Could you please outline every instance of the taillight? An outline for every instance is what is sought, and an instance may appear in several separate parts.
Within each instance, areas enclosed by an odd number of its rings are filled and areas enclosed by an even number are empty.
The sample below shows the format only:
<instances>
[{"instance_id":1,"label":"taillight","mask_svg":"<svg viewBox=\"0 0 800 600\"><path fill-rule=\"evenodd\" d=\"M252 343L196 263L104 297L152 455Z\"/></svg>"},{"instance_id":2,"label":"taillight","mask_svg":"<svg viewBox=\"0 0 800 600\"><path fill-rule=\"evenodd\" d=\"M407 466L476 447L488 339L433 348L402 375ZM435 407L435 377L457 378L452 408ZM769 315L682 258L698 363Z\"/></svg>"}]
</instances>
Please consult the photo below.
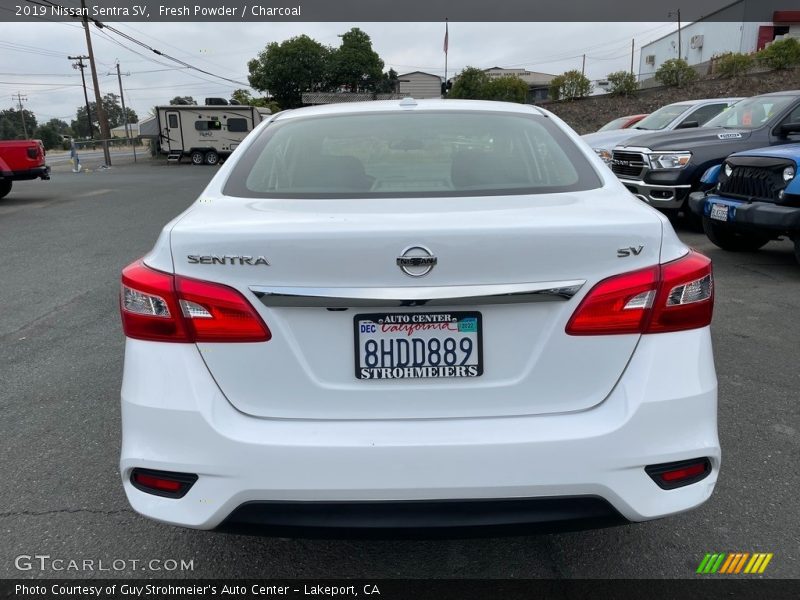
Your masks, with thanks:
<instances>
[{"instance_id":1,"label":"taillight","mask_svg":"<svg viewBox=\"0 0 800 600\"><path fill-rule=\"evenodd\" d=\"M126 336L143 340L192 343L197 342L257 342L268 341L271 337L271 332L252 306L237 290L220 284L186 278L154 270L137 261L122 271L120 304L123 327Z\"/></svg>"},{"instance_id":2,"label":"taillight","mask_svg":"<svg viewBox=\"0 0 800 600\"><path fill-rule=\"evenodd\" d=\"M566 332L570 335L596 335L674 332L707 326L711 321L713 309L713 278L710 258L691 250L686 256L669 263L615 276L604 280L594 286L580 304L566 326Z\"/></svg>"}]
</instances>

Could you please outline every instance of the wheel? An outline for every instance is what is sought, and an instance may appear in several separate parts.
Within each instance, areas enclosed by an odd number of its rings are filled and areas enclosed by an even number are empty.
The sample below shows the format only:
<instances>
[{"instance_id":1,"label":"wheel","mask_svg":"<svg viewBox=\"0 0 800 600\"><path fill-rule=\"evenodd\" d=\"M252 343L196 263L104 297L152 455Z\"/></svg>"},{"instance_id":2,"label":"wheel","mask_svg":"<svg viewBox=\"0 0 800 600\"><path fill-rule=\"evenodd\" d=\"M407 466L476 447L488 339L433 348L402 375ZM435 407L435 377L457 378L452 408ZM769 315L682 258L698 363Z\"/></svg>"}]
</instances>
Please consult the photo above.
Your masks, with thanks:
<instances>
[{"instance_id":1,"label":"wheel","mask_svg":"<svg viewBox=\"0 0 800 600\"><path fill-rule=\"evenodd\" d=\"M702 220L703 229L709 240L717 246L728 251L756 251L770 241L771 237L767 236L750 233L740 233L704 217Z\"/></svg>"},{"instance_id":2,"label":"wheel","mask_svg":"<svg viewBox=\"0 0 800 600\"><path fill-rule=\"evenodd\" d=\"M800 263L800 237L798 237L794 239L794 249L795 257L798 263Z\"/></svg>"},{"instance_id":3,"label":"wheel","mask_svg":"<svg viewBox=\"0 0 800 600\"><path fill-rule=\"evenodd\" d=\"M204 164L205 160L205 156L203 152L199 151L193 151L191 154L191 163L194 165L200 165Z\"/></svg>"},{"instance_id":4,"label":"wheel","mask_svg":"<svg viewBox=\"0 0 800 600\"><path fill-rule=\"evenodd\" d=\"M2 198L9 194L12 188L12 180L0 180L0 198Z\"/></svg>"},{"instance_id":5,"label":"wheel","mask_svg":"<svg viewBox=\"0 0 800 600\"><path fill-rule=\"evenodd\" d=\"M211 150L206 153L205 158L205 164L210 165L216 165L219 161L219 156L217 152Z\"/></svg>"}]
</instances>

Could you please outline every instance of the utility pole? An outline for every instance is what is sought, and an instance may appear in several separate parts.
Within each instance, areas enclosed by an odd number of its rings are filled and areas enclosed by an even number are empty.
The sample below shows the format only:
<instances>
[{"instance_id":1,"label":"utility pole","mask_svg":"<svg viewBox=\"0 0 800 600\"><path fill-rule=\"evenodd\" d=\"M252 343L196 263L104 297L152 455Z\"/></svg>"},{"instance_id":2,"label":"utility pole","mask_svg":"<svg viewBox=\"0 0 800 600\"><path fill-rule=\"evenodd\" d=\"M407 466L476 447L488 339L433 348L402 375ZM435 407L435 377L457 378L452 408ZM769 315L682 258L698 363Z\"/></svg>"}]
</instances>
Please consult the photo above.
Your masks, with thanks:
<instances>
[{"instance_id":1,"label":"utility pole","mask_svg":"<svg viewBox=\"0 0 800 600\"><path fill-rule=\"evenodd\" d=\"M125 105L124 94L121 77L120 66L119 61L116 64L116 70L118 79L123 116L126 138L131 141L134 157L134 163L137 159L136 154L135 142L131 139L128 120L127 110ZM127 77L131 73L126 73Z\"/></svg>"},{"instance_id":2,"label":"utility pole","mask_svg":"<svg viewBox=\"0 0 800 600\"><path fill-rule=\"evenodd\" d=\"M100 128L105 161L106 166L111 166L111 159L108 144L110 134L107 117L102 101L94 58L91 39L88 22L88 13L85 0L81 0L82 14L84 15L82 19L87 43L87 47L94 89L96 103L96 107Z\"/></svg>"},{"instance_id":3,"label":"utility pole","mask_svg":"<svg viewBox=\"0 0 800 600\"><path fill-rule=\"evenodd\" d=\"M635 43L635 39L632 39L631 50L631 57L630 72L632 76L634 73L634 63Z\"/></svg>"},{"instance_id":4,"label":"utility pole","mask_svg":"<svg viewBox=\"0 0 800 600\"><path fill-rule=\"evenodd\" d=\"M94 133L86 84L84 72L86 65L84 65L83 60L87 60L89 56L68 56L68 59L78 61L72 65L74 69L79 69L81 73L87 118L89 126L89 137L94 139Z\"/></svg>"},{"instance_id":5,"label":"utility pole","mask_svg":"<svg viewBox=\"0 0 800 600\"><path fill-rule=\"evenodd\" d=\"M585 74L586 55L587 54L583 54L582 67L581 71L581 75L584 76Z\"/></svg>"},{"instance_id":6,"label":"utility pole","mask_svg":"<svg viewBox=\"0 0 800 600\"><path fill-rule=\"evenodd\" d=\"M22 96L19 91L16 96L11 97L17 99L22 121L23 130L26 141L29 137L28 135L27 128L25 120L25 112L23 106L23 102L28 100L26 96Z\"/></svg>"},{"instance_id":7,"label":"utility pole","mask_svg":"<svg viewBox=\"0 0 800 600\"><path fill-rule=\"evenodd\" d=\"M677 22L678 28L677 32L678 36L678 59L682 59L681 26L681 14L680 9L676 9L676 11L672 11L668 13L668 17L677 17Z\"/></svg>"}]
</instances>

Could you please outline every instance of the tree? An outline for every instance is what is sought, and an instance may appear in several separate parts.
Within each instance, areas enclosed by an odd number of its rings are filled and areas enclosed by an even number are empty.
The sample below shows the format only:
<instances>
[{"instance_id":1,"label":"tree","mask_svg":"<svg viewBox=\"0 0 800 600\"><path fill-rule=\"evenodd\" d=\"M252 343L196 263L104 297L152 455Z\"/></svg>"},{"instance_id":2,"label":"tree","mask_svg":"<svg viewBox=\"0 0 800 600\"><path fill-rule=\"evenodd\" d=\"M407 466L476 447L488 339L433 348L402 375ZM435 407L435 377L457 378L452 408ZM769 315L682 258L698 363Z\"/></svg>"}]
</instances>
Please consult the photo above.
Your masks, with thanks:
<instances>
[{"instance_id":1,"label":"tree","mask_svg":"<svg viewBox=\"0 0 800 600\"><path fill-rule=\"evenodd\" d=\"M637 91L638 87L636 76L632 73L628 71L619 71L608 74L607 78L609 85L609 93L616 96L628 96L633 94Z\"/></svg>"},{"instance_id":2,"label":"tree","mask_svg":"<svg viewBox=\"0 0 800 600\"><path fill-rule=\"evenodd\" d=\"M457 76L448 95L449 98L464 99L482 99L486 87L489 82L489 77L484 71L478 68L468 66Z\"/></svg>"},{"instance_id":3,"label":"tree","mask_svg":"<svg viewBox=\"0 0 800 600\"><path fill-rule=\"evenodd\" d=\"M242 105L269 108L272 113L280 112L281 108L276 102L266 97L255 98L246 89L236 89L231 96L231 100L235 101Z\"/></svg>"},{"instance_id":4,"label":"tree","mask_svg":"<svg viewBox=\"0 0 800 600\"><path fill-rule=\"evenodd\" d=\"M169 102L170 105L197 105L197 103L192 96L177 96L172 99Z\"/></svg>"},{"instance_id":5,"label":"tree","mask_svg":"<svg viewBox=\"0 0 800 600\"><path fill-rule=\"evenodd\" d=\"M342 35L342 41L341 46L330 53L328 74L329 82L333 88L344 88L351 92L375 91L383 75L384 63L377 53L373 50L371 40L368 34L358 28L353 28Z\"/></svg>"},{"instance_id":6,"label":"tree","mask_svg":"<svg viewBox=\"0 0 800 600\"><path fill-rule=\"evenodd\" d=\"M591 93L593 87L590 80L579 71L575 70L571 70L557 76L551 81L550 88L550 95L553 100L570 100L587 96Z\"/></svg>"},{"instance_id":7,"label":"tree","mask_svg":"<svg viewBox=\"0 0 800 600\"><path fill-rule=\"evenodd\" d=\"M30 111L24 108L22 112L15 108L0 111L0 139L24 139L26 129L29 137L32 136L37 126L37 121L35 115ZM25 128L23 128L23 116L24 114Z\"/></svg>"},{"instance_id":8,"label":"tree","mask_svg":"<svg viewBox=\"0 0 800 600\"><path fill-rule=\"evenodd\" d=\"M62 135L58 132L54 126L49 123L40 126L36 129L33 137L42 141L46 150L49 150L55 148L60 148L63 146L62 141Z\"/></svg>"},{"instance_id":9,"label":"tree","mask_svg":"<svg viewBox=\"0 0 800 600\"><path fill-rule=\"evenodd\" d=\"M250 85L255 89L269 94L284 108L294 108L302 105L302 93L312 91L325 91L329 73L328 62L331 50L306 35L301 35L280 43L272 42L255 58L248 62L249 74L248 78Z\"/></svg>"},{"instance_id":10,"label":"tree","mask_svg":"<svg viewBox=\"0 0 800 600\"><path fill-rule=\"evenodd\" d=\"M45 124L52 128L60 135L71 135L72 132L67 122L57 118L52 118Z\"/></svg>"},{"instance_id":11,"label":"tree","mask_svg":"<svg viewBox=\"0 0 800 600\"><path fill-rule=\"evenodd\" d=\"M482 99L489 100L522 103L526 103L528 92L528 85L520 78L516 76L504 76L492 79L484 86L482 93Z\"/></svg>"},{"instance_id":12,"label":"tree","mask_svg":"<svg viewBox=\"0 0 800 600\"><path fill-rule=\"evenodd\" d=\"M698 75L696 71L690 67L688 63L682 59L671 59L664 62L655 73L656 80L666 86L673 87L681 87L697 79Z\"/></svg>"},{"instance_id":13,"label":"tree","mask_svg":"<svg viewBox=\"0 0 800 600\"><path fill-rule=\"evenodd\" d=\"M800 41L794 38L785 38L785 39L774 41L770 45L759 51L757 55L758 59L772 69L781 70L790 68L796 65L800 64Z\"/></svg>"},{"instance_id":14,"label":"tree","mask_svg":"<svg viewBox=\"0 0 800 600\"><path fill-rule=\"evenodd\" d=\"M112 93L103 96L102 101L108 120L110 129L124 125L126 120L119 100L119 96ZM71 128L76 135L82 135L88 137L90 134L90 130L85 106L79 106L76 112L76 119L72 121ZM97 119L96 103L90 102L90 109L95 130L99 132L99 123ZM127 123L137 123L138 117L136 113L133 109L126 107Z\"/></svg>"},{"instance_id":15,"label":"tree","mask_svg":"<svg viewBox=\"0 0 800 600\"><path fill-rule=\"evenodd\" d=\"M387 73L383 73L376 87L375 92L385 94L399 93L399 86L398 73L393 69L391 68Z\"/></svg>"}]
</instances>

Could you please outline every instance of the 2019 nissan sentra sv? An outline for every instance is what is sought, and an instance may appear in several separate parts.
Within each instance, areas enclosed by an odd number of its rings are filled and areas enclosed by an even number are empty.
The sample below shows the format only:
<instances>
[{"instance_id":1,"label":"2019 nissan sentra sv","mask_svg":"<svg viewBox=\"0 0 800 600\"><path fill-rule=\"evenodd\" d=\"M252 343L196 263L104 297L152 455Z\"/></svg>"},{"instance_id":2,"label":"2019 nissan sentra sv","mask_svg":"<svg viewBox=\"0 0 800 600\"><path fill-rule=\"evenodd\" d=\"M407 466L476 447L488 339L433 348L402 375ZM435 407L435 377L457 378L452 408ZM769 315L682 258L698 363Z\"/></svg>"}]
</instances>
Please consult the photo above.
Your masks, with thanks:
<instances>
[{"instance_id":1,"label":"2019 nissan sentra sv","mask_svg":"<svg viewBox=\"0 0 800 600\"><path fill-rule=\"evenodd\" d=\"M122 272L121 311L126 343L122 404L121 475L132 508L156 520L188 527L288 532L304 528L339 531L493 526L519 532L524 525L586 526L658 518L696 507L711 496L721 462L716 423L717 388L709 329L714 301L711 261L682 244L665 218L629 194L602 162L559 118L537 107L502 103L404 100L307 108L279 113L255 130L224 165L195 203L165 227L153 250Z\"/></svg>"}]
</instances>

